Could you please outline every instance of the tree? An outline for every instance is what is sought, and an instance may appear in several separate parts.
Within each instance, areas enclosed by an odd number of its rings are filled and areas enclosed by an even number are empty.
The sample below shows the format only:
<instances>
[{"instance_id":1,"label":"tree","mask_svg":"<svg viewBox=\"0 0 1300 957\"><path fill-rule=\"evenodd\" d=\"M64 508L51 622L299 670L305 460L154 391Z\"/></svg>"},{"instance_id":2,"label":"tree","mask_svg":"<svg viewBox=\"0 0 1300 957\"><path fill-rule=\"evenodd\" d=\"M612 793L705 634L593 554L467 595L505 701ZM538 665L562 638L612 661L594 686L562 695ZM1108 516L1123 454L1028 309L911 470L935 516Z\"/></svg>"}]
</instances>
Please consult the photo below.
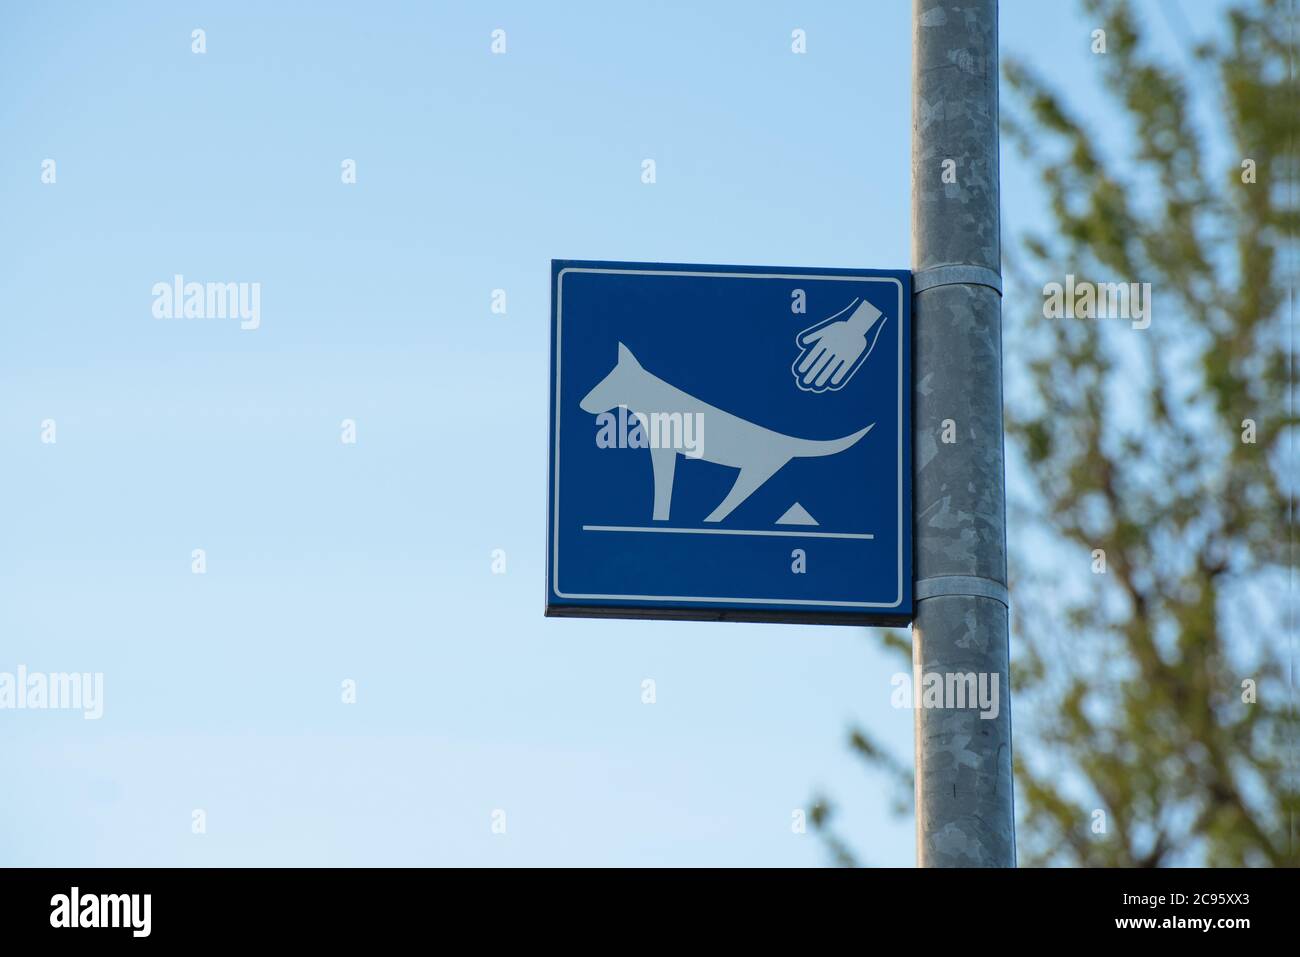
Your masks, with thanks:
<instances>
[{"instance_id":1,"label":"tree","mask_svg":"<svg viewBox=\"0 0 1300 957\"><path fill-rule=\"evenodd\" d=\"M1076 118L1064 97L1019 59L1004 60L1003 133L1039 175L1049 224L1008 245L1006 323L1007 423L1011 500L1013 697L1018 851L1021 865L1280 865L1300 862L1294 668L1297 651L1293 506L1300 475L1289 293L1295 283L1299 104L1294 66L1294 8L1280 0L1230 7L1217 39L1185 52L1183 69L1165 63L1150 50L1147 29L1125 0L1084 0L1084 9L1105 31L1105 51L1094 58L1112 108L1098 130ZM1070 275L1075 283L1136 283L1149 289L1144 317L1100 318L1085 306L1061 316L1047 300ZM910 770L855 728L850 739L860 755L910 793ZM814 820L842 862L849 852L831 830L832 807L822 799ZM1199 101L1222 126L1207 138L1193 121ZM886 639L910 655L906 636Z\"/></svg>"}]
</instances>

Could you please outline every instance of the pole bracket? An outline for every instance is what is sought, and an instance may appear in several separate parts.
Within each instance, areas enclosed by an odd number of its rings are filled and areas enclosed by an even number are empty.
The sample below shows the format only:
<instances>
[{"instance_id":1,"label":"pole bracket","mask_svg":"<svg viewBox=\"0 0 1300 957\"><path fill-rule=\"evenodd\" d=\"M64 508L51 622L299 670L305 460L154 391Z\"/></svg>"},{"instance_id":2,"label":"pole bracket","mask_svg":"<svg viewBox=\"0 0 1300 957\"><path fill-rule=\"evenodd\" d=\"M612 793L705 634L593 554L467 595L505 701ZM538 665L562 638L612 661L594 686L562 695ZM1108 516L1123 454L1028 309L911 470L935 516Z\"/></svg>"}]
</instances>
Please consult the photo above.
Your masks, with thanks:
<instances>
[{"instance_id":1,"label":"pole bracket","mask_svg":"<svg viewBox=\"0 0 1300 957\"><path fill-rule=\"evenodd\" d=\"M982 285L993 289L1001 296L1003 291L1001 277L997 271L981 266L970 264L947 264L927 268L914 273L912 286L913 296L927 289L945 285Z\"/></svg>"},{"instance_id":2,"label":"pole bracket","mask_svg":"<svg viewBox=\"0 0 1300 957\"><path fill-rule=\"evenodd\" d=\"M941 575L914 581L914 600L918 602L930 598L950 596L989 598L1000 602L1009 609L1009 592L1006 585L995 580L979 576L951 575Z\"/></svg>"}]
</instances>

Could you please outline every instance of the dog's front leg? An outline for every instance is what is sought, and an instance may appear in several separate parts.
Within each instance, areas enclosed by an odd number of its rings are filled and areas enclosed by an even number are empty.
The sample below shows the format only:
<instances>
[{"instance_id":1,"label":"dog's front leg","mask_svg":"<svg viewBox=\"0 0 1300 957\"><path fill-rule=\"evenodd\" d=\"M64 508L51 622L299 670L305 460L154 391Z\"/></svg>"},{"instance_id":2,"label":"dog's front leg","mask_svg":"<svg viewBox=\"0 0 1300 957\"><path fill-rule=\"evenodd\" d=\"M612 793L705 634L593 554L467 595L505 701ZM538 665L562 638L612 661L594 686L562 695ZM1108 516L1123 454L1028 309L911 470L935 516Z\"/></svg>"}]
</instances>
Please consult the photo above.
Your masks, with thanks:
<instances>
[{"instance_id":1,"label":"dog's front leg","mask_svg":"<svg viewBox=\"0 0 1300 957\"><path fill-rule=\"evenodd\" d=\"M651 450L654 485L653 519L657 521L667 521L669 516L677 453L674 449L655 448Z\"/></svg>"}]
</instances>

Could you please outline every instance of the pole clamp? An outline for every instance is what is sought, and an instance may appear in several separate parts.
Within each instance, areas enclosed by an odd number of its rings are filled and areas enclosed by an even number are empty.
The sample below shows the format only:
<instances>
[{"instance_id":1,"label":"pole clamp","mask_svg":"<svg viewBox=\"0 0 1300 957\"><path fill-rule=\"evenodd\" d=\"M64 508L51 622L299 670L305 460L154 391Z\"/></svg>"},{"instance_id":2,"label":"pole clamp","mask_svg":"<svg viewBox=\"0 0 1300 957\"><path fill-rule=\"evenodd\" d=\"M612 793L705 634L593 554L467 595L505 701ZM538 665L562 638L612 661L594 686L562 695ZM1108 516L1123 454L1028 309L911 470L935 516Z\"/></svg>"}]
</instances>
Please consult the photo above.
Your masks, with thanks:
<instances>
[{"instance_id":1,"label":"pole clamp","mask_svg":"<svg viewBox=\"0 0 1300 957\"><path fill-rule=\"evenodd\" d=\"M1006 585L993 579L977 576L953 575L943 575L917 580L914 585L914 598L917 602L931 598L948 596L989 598L1000 602L1009 609L1009 593Z\"/></svg>"},{"instance_id":2,"label":"pole clamp","mask_svg":"<svg viewBox=\"0 0 1300 957\"><path fill-rule=\"evenodd\" d=\"M1001 277L997 271L981 266L970 264L946 264L927 268L914 273L912 287L914 295L931 288L946 285L982 285L993 289L1001 296L1003 291Z\"/></svg>"}]
</instances>

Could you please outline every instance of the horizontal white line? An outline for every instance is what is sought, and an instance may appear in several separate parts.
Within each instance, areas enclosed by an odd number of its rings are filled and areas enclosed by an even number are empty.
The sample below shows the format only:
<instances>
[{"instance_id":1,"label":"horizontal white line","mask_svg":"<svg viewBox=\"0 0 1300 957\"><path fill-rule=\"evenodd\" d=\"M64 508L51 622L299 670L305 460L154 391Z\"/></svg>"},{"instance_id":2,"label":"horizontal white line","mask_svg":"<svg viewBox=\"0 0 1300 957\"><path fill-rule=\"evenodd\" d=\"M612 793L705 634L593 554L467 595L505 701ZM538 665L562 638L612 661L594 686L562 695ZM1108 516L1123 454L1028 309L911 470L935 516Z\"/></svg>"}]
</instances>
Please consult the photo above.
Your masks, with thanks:
<instances>
[{"instance_id":1,"label":"horizontal white line","mask_svg":"<svg viewBox=\"0 0 1300 957\"><path fill-rule=\"evenodd\" d=\"M822 538L874 540L874 534L858 533L847 533L752 530L713 528L692 529L688 528L609 526L583 525L583 531L695 534L708 534L779 537Z\"/></svg>"}]
</instances>

